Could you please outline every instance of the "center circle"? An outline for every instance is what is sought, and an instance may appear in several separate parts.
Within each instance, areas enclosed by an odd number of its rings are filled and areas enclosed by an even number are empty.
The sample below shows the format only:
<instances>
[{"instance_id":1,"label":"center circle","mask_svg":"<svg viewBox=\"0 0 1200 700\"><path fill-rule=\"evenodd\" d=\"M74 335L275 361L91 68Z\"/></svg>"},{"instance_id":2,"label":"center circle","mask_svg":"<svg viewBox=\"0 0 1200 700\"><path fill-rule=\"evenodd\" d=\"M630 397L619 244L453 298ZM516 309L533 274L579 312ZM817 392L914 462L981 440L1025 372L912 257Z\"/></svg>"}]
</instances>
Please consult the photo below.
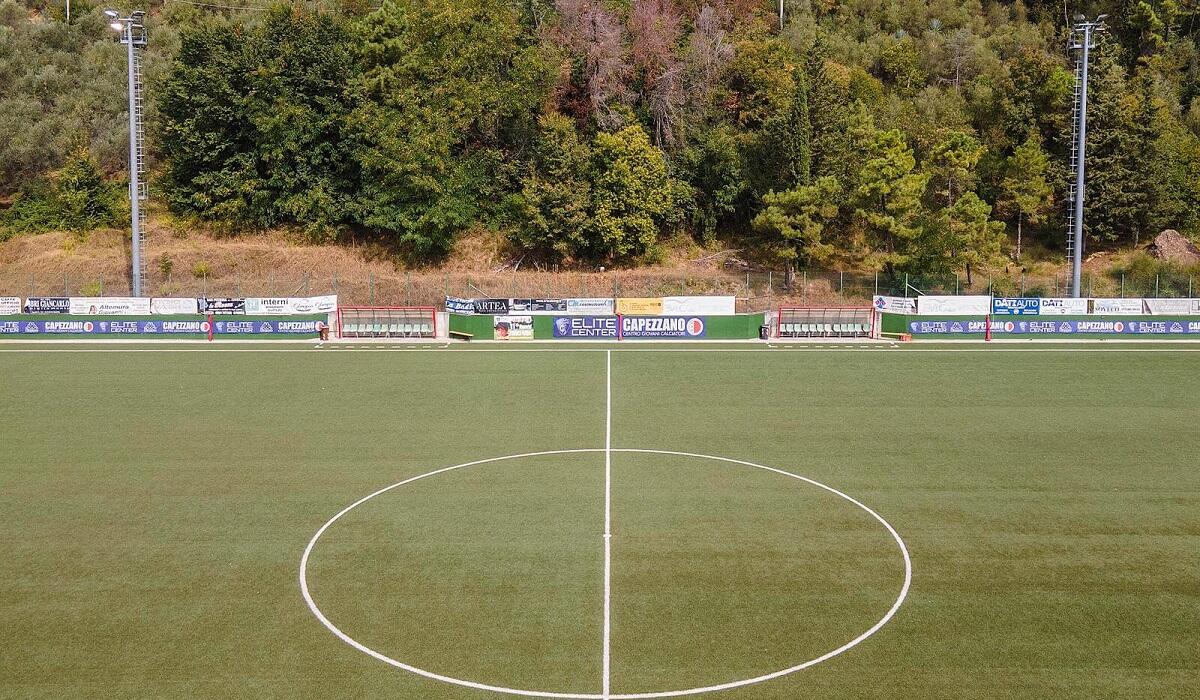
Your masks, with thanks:
<instances>
[{"instance_id":1,"label":"center circle","mask_svg":"<svg viewBox=\"0 0 1200 700\"><path fill-rule=\"evenodd\" d=\"M850 650L874 634L892 619L906 598L911 585L912 575L911 557L903 540L895 528L874 510L844 492L812 479L780 469L738 459L678 451L628 448L584 448L545 451L508 455L472 461L435 470L386 486L352 503L325 522L310 539L301 557L299 575L301 593L309 609L326 628L342 641L355 649L392 666L433 680L470 688L517 696L585 700L634 700L688 696L736 688L764 682L803 670ZM904 580L896 598L885 614L867 629L852 639L816 657L770 673L714 685L682 689L622 694L579 693L557 692L499 686L435 673L395 659L369 647L345 633L322 612L311 594L308 583L308 564L317 542L333 524L356 508L385 493L414 482L450 472L486 464L542 456L606 452L689 457L749 467L791 478L819 488L861 509L881 525L896 544L904 562Z\"/></svg>"}]
</instances>

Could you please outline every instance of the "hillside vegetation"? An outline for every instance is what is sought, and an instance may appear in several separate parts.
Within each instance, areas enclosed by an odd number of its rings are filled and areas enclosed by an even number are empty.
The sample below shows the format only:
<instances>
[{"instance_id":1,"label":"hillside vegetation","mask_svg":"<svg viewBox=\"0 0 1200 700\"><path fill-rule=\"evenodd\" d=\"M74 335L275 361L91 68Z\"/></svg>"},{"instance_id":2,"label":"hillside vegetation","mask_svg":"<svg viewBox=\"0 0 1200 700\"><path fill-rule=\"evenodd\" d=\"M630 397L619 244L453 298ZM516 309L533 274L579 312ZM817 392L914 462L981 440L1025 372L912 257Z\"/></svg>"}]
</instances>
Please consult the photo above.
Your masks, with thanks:
<instances>
[{"instance_id":1,"label":"hillside vegetation","mask_svg":"<svg viewBox=\"0 0 1200 700\"><path fill-rule=\"evenodd\" d=\"M468 232L488 231L503 240L505 256L528 267L628 267L662 262L667 240L736 248L751 264L778 270L846 269L972 284L979 271L1010 274L1034 256L1053 259L1064 239L1073 78L1064 5L1046 2L787 1L781 29L774 0L396 0L227 9L172 0L151 5L147 70L154 195L175 220L245 235L283 228L314 243L368 241L403 266L442 262ZM75 3L71 22L41 0L3 0L0 9L0 163L0 194L9 205L0 220L0 238L44 230L84 231L121 222L124 139L124 55L96 6ZM1200 228L1200 77L1194 7L1187 3L1107 0L1067 9L1111 16L1092 57L1087 245L1093 252L1132 247L1170 226L1193 236Z\"/></svg>"}]
</instances>

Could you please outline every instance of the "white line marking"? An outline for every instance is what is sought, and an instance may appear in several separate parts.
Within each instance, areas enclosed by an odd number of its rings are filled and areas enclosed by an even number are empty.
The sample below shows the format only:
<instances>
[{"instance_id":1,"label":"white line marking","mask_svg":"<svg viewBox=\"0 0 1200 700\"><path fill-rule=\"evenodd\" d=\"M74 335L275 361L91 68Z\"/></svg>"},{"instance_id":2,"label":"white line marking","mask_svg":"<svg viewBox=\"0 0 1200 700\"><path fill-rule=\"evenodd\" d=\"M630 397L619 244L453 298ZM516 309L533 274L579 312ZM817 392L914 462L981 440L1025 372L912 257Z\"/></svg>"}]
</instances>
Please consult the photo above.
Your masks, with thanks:
<instances>
[{"instance_id":1,"label":"white line marking","mask_svg":"<svg viewBox=\"0 0 1200 700\"><path fill-rule=\"evenodd\" d=\"M645 700L693 695L730 689L760 683L803 670L847 651L869 638L891 620L906 599L912 580L912 563L907 547L897 531L879 514L856 499L830 486L793 473L743 460L677 451L624 448L587 448L543 451L489 458L434 470L382 488L354 502L329 519L312 537L305 549L300 562L299 580L302 594L310 610L326 628L346 644L387 664L427 678L456 685L517 696L582 700ZM338 520L353 509L375 497L399 487L431 476L478 465L537 456L597 452L643 453L692 457L748 466L796 479L827 491L859 507L884 526L899 548L904 560L904 581L899 594L887 613L867 630L850 641L816 658L781 670L751 678L715 685L679 690L608 695L543 691L503 687L442 675L406 664L367 647L340 630L318 608L308 588L307 567L312 552L319 538Z\"/></svg>"},{"instance_id":2,"label":"white line marking","mask_svg":"<svg viewBox=\"0 0 1200 700\"><path fill-rule=\"evenodd\" d=\"M590 353L607 352L630 353L764 353L778 354L799 353L845 353L848 349L837 347L804 347L794 348L783 347L741 348L624 348L613 350L601 348L476 348L448 351L442 356L466 356L483 353ZM854 349L892 354L941 353L1200 353L1200 347L1142 348L1120 347L1105 348L1087 347L1059 347L1025 348L986 347L974 348L950 347L903 348L879 346L865 346ZM0 353L23 354L95 353L99 354L118 353L307 353L313 356L315 348L216 348L208 349L162 348L82 348L73 347L57 349L0 348ZM333 355L324 351L338 349L360 353L383 352L423 352L401 348L385 348L361 349L345 346L323 349L315 355Z\"/></svg>"},{"instance_id":3,"label":"white line marking","mask_svg":"<svg viewBox=\"0 0 1200 700\"><path fill-rule=\"evenodd\" d=\"M610 672L611 622L611 498L612 471L611 466L612 405L611 370L611 349L606 354L606 422L605 445L605 505L604 546L604 587L603 616L602 671L602 698L607 700L611 697Z\"/></svg>"}]
</instances>

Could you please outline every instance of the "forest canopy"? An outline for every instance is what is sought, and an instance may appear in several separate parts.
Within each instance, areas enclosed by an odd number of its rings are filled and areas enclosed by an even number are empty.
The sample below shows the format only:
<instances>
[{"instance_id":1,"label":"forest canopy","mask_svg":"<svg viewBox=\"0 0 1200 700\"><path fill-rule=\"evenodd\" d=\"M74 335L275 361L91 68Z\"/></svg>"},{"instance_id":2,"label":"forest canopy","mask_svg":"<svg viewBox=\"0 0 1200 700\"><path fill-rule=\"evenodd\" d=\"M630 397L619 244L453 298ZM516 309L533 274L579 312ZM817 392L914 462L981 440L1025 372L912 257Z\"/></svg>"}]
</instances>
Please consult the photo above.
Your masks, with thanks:
<instances>
[{"instance_id":1,"label":"forest canopy","mask_svg":"<svg viewBox=\"0 0 1200 700\"><path fill-rule=\"evenodd\" d=\"M292 226L319 240L360 233L388 241L410 259L437 261L466 230L500 230L518 252L546 265L636 264L656 260L663 240L676 235L728 243L789 270L832 264L891 272L964 275L1029 253L1061 251L1071 176L1069 165L1074 77L1064 5L1044 2L786 1L782 28L775 0L394 0L219 9L172 1L151 6L147 70L152 191L176 213L247 231ZM1116 248L1144 242L1165 227L1200 233L1200 71L1194 3L1108 1L1072 9L1111 17L1093 52L1086 207L1090 249ZM59 6L2 0L0 24L0 194L8 203L0 227L26 231L66 221L78 226L107 223L116 209L111 190L79 174L91 167L117 183L124 169L124 57L96 7L77 3L68 24ZM106 204L90 207L63 189L83 181Z\"/></svg>"}]
</instances>

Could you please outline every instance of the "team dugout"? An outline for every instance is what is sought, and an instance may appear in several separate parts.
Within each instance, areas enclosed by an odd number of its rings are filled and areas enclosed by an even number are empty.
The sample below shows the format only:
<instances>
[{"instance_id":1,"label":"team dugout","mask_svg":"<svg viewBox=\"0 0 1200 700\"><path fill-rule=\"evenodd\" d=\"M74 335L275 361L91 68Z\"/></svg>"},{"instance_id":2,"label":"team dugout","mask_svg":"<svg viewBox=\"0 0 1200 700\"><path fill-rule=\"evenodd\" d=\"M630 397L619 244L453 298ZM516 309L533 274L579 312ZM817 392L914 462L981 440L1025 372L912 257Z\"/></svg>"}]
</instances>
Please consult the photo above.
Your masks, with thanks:
<instances>
[{"instance_id":1,"label":"team dugout","mask_svg":"<svg viewBox=\"0 0 1200 700\"><path fill-rule=\"evenodd\" d=\"M345 338L436 338L436 310L431 307L340 307L338 313L339 336Z\"/></svg>"},{"instance_id":2,"label":"team dugout","mask_svg":"<svg viewBox=\"0 0 1200 700\"><path fill-rule=\"evenodd\" d=\"M802 337L870 337L872 332L872 308L782 308L779 312L776 329L777 337L795 338Z\"/></svg>"}]
</instances>

